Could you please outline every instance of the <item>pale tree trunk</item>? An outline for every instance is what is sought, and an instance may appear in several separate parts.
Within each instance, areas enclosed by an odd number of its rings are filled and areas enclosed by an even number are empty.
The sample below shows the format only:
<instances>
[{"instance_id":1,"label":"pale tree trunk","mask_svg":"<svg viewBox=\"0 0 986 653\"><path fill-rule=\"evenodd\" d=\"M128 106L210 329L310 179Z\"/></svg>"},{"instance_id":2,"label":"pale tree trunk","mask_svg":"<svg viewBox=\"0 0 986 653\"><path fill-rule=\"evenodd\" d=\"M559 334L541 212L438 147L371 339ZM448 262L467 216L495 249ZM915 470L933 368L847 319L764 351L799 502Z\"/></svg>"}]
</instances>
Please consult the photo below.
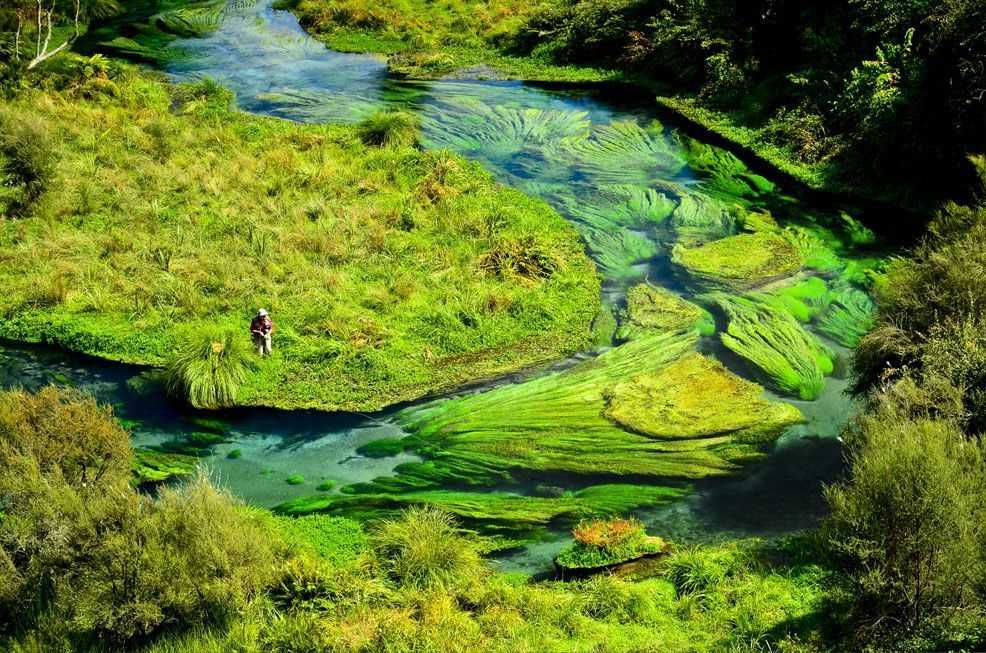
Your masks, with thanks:
<instances>
[{"instance_id":1,"label":"pale tree trunk","mask_svg":"<svg viewBox=\"0 0 986 653\"><path fill-rule=\"evenodd\" d=\"M79 21L80 15L80 0L74 0L74 35L58 46L53 49L49 50L51 40L54 17L55 0L51 0L51 4L47 9L43 9L43 0L37 0L37 27L38 31L36 40L35 57L28 63L27 70L32 69L54 56L71 45L80 35ZM42 31L46 32L42 43Z\"/></svg>"},{"instance_id":2,"label":"pale tree trunk","mask_svg":"<svg viewBox=\"0 0 986 653\"><path fill-rule=\"evenodd\" d=\"M23 19L19 9L17 12L17 25L15 33L13 60L19 62L20 60L20 39L23 23Z\"/></svg>"}]
</instances>

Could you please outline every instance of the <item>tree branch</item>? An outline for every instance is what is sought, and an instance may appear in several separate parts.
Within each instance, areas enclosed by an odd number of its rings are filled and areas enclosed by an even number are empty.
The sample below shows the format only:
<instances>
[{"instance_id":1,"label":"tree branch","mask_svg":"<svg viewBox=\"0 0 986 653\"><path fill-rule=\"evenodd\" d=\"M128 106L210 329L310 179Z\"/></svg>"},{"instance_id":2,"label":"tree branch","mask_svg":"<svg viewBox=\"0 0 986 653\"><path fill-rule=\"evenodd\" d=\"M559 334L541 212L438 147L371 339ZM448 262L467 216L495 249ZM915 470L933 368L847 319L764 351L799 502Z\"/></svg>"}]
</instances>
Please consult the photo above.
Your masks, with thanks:
<instances>
[{"instance_id":1,"label":"tree branch","mask_svg":"<svg viewBox=\"0 0 986 653\"><path fill-rule=\"evenodd\" d=\"M54 56L71 45L79 36L80 0L75 0L74 31L74 36L70 37L55 49L49 51L54 18L55 0L52 0L51 6L45 14L45 37L43 46L41 42L42 18L42 0L38 0L38 34L36 48L36 55L28 65L26 69L30 70Z\"/></svg>"}]
</instances>

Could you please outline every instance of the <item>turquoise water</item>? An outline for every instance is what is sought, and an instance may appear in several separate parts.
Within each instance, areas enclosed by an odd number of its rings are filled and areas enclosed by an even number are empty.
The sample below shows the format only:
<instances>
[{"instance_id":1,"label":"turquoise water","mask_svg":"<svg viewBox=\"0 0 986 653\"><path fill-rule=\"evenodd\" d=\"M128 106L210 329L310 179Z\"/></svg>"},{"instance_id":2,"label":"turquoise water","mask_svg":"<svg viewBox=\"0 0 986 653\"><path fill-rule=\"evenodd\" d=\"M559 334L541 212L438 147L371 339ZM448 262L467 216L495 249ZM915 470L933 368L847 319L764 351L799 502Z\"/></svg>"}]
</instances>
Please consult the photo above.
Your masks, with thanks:
<instances>
[{"instance_id":1,"label":"turquoise water","mask_svg":"<svg viewBox=\"0 0 986 653\"><path fill-rule=\"evenodd\" d=\"M230 4L218 30L205 38L176 40L169 47L182 54L163 66L176 81L210 76L234 90L243 110L306 122L353 122L385 106L401 106L421 115L426 147L446 147L485 165L499 180L545 199L577 226L604 277L604 304L619 306L628 287L644 280L681 290L668 269L666 233L620 219L619 202L640 201L650 189L670 187L697 197L723 197L713 178L685 166L680 152L685 138L671 124L651 129L656 116L645 100L628 91L554 89L516 82L450 80L421 82L392 79L378 56L334 53L306 35L291 13L272 10L267 1ZM851 412L843 379L829 378L823 396L812 402L796 402L808 421L787 431L764 461L750 466L738 477L700 482L692 495L670 506L640 513L655 531L684 542L742 535L773 535L813 525L824 511L819 483L833 479L842 468L838 434ZM356 450L370 440L403 434L388 412L370 416L244 409L219 414L226 440L203 459L219 482L250 502L266 506L313 493L324 479L340 486L390 474L398 464L416 459L409 454L380 459L361 457ZM39 348L10 346L0 352L0 384L34 387L53 382L81 387L114 406L133 430L135 446L161 446L201 429L201 416L139 392L137 369ZM767 208L782 221L823 222L829 217L778 191L734 199L752 208ZM560 543L550 541L515 554L507 564L520 569L541 570ZM597 145L591 157L573 157L569 136L591 130ZM749 377L749 370L727 356L721 358L735 371ZM302 473L305 483L289 486L286 477ZM704 346L710 354L723 354L711 341ZM615 153L597 144L617 141Z\"/></svg>"}]
</instances>

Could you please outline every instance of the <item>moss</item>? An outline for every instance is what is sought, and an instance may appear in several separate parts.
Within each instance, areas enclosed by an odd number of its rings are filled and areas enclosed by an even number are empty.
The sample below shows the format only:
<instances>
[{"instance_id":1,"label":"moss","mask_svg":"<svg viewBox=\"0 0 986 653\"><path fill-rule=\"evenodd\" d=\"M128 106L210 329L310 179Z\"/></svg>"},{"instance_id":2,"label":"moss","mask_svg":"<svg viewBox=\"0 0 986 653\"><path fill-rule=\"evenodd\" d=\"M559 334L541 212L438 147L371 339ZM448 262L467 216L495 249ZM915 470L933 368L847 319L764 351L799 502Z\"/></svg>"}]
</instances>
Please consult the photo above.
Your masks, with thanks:
<instances>
[{"instance_id":1,"label":"moss","mask_svg":"<svg viewBox=\"0 0 986 653\"><path fill-rule=\"evenodd\" d=\"M650 331L662 332L687 330L697 328L700 322L706 324L706 312L698 306L684 299L667 289L646 284L640 284L630 289L627 294L627 312L626 319L617 332L619 338L628 340L645 334Z\"/></svg>"},{"instance_id":2,"label":"moss","mask_svg":"<svg viewBox=\"0 0 986 653\"><path fill-rule=\"evenodd\" d=\"M290 485L300 485L305 483L305 477L300 474L293 474L286 478L285 482Z\"/></svg>"},{"instance_id":3,"label":"moss","mask_svg":"<svg viewBox=\"0 0 986 653\"><path fill-rule=\"evenodd\" d=\"M614 386L608 393L606 416L622 426L642 434L660 439L703 438L727 436L738 442L761 442L771 440L789 426L803 420L800 412L792 405L764 400L762 388L731 373L719 362L696 353L687 356L652 374L640 375Z\"/></svg>"},{"instance_id":4,"label":"moss","mask_svg":"<svg viewBox=\"0 0 986 653\"><path fill-rule=\"evenodd\" d=\"M804 329L790 313L763 296L734 297L719 293L708 297L724 311L728 319L727 331L719 335L723 344L755 366L772 386L781 392L807 400L817 399L824 387L824 376L834 371L833 353Z\"/></svg>"},{"instance_id":5,"label":"moss","mask_svg":"<svg viewBox=\"0 0 986 653\"><path fill-rule=\"evenodd\" d=\"M383 439L374 440L367 443L358 448L356 452L360 455L370 458L381 458L394 456L400 453L404 450L406 444L404 440L399 438L381 438Z\"/></svg>"},{"instance_id":6,"label":"moss","mask_svg":"<svg viewBox=\"0 0 986 653\"><path fill-rule=\"evenodd\" d=\"M320 482L316 488L317 491L322 492L328 492L335 488L336 484L335 480L325 480Z\"/></svg>"},{"instance_id":7,"label":"moss","mask_svg":"<svg viewBox=\"0 0 986 653\"><path fill-rule=\"evenodd\" d=\"M758 232L740 234L694 247L676 245L672 252L672 262L683 275L689 284L703 290L747 290L791 275L800 270L803 262L799 254L787 239L773 233Z\"/></svg>"}]
</instances>

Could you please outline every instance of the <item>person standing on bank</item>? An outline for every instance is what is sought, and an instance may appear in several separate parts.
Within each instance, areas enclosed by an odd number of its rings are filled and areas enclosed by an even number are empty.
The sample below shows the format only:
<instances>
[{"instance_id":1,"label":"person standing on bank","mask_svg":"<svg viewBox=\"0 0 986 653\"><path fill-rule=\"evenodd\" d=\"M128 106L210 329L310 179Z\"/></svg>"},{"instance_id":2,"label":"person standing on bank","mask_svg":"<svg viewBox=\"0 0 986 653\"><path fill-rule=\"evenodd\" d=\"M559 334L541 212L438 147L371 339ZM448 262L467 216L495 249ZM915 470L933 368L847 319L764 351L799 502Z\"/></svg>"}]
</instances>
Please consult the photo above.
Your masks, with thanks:
<instances>
[{"instance_id":1,"label":"person standing on bank","mask_svg":"<svg viewBox=\"0 0 986 653\"><path fill-rule=\"evenodd\" d=\"M271 355L272 343L272 333L274 329L274 324L265 309L261 308L251 322L250 329L254 343L260 356L265 357Z\"/></svg>"}]
</instances>

